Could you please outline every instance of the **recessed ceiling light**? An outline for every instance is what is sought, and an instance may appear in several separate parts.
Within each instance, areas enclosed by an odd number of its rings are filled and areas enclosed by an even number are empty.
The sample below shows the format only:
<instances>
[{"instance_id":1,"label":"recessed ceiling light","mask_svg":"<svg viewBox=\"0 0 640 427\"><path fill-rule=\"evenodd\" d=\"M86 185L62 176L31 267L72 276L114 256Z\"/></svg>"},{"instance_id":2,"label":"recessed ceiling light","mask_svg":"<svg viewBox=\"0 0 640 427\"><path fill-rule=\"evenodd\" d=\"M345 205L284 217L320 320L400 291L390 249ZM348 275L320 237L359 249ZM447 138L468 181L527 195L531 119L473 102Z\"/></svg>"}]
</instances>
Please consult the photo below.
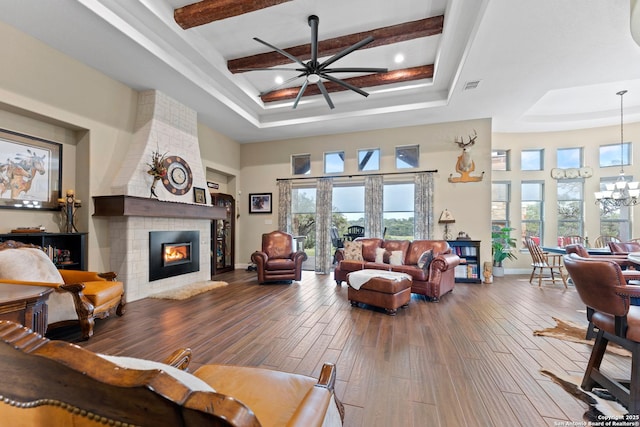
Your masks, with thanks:
<instances>
[{"instance_id":1,"label":"recessed ceiling light","mask_svg":"<svg viewBox=\"0 0 640 427\"><path fill-rule=\"evenodd\" d=\"M395 63L402 63L404 60L405 59L403 54L401 53L399 53L395 55L394 59Z\"/></svg>"},{"instance_id":2,"label":"recessed ceiling light","mask_svg":"<svg viewBox=\"0 0 640 427\"><path fill-rule=\"evenodd\" d=\"M283 83L284 81L283 77L279 76L276 76L275 79L275 83L278 84L278 85Z\"/></svg>"}]
</instances>

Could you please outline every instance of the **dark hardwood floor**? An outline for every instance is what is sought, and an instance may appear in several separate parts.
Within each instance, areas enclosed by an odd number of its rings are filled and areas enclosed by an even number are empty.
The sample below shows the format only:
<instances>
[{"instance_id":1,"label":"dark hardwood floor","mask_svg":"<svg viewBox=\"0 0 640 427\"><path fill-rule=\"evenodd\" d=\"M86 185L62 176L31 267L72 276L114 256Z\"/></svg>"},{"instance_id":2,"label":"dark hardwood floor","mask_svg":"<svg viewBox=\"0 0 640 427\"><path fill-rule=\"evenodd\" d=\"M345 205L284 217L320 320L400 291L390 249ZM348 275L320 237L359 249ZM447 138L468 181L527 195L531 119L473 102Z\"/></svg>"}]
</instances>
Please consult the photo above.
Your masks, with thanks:
<instances>
[{"instance_id":1,"label":"dark hardwood floor","mask_svg":"<svg viewBox=\"0 0 640 427\"><path fill-rule=\"evenodd\" d=\"M215 277L231 284L183 301L146 299L129 303L124 317L97 322L94 338L77 344L96 352L161 360L178 347L191 347L194 353L193 370L202 364L219 363L258 366L315 376L324 361L337 363L337 394L346 406L345 426L552 426L561 421L581 421L585 407L538 371L543 368L576 375L582 375L591 350L590 346L532 335L532 331L555 325L552 316L586 325L584 309L574 288L548 284L540 288L530 285L524 276L497 278L493 284L457 284L453 292L434 304L414 294L408 309L401 309L394 318L372 308L352 308L348 302L346 285L337 287L331 277L304 272L302 281L287 285L257 285L255 272L236 270ZM607 366L621 375L628 374L631 359L616 356Z\"/></svg>"}]
</instances>

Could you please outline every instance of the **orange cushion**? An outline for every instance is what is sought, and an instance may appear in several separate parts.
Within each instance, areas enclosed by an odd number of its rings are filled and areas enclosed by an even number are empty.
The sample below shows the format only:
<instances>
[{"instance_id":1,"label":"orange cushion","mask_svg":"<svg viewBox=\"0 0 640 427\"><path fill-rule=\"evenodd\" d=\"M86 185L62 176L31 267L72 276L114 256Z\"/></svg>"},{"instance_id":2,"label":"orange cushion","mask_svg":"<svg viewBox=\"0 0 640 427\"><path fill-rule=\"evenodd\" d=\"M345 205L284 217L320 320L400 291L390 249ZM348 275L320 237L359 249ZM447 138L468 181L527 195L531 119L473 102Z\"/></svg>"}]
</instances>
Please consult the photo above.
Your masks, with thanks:
<instances>
[{"instance_id":1,"label":"orange cushion","mask_svg":"<svg viewBox=\"0 0 640 427\"><path fill-rule=\"evenodd\" d=\"M83 293L95 307L97 307L115 299L119 299L124 292L123 283L118 281L90 281L88 282L83 282L85 286Z\"/></svg>"},{"instance_id":2,"label":"orange cushion","mask_svg":"<svg viewBox=\"0 0 640 427\"><path fill-rule=\"evenodd\" d=\"M239 368L235 366L223 365L205 365L195 371L194 375L204 381L220 393L234 397L249 407L255 414L263 427L281 427L286 425L309 390L317 383L316 379L300 375L260 368L246 367Z\"/></svg>"}]
</instances>

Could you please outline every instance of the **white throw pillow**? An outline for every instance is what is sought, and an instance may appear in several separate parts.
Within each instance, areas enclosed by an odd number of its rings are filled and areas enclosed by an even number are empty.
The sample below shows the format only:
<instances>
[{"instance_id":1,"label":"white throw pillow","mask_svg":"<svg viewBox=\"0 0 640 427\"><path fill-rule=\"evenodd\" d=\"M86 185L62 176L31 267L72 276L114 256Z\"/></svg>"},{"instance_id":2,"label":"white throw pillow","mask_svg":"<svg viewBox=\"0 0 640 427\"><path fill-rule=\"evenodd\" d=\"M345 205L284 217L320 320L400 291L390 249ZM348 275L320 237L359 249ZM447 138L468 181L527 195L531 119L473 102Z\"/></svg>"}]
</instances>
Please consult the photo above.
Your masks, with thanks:
<instances>
[{"instance_id":1,"label":"white throw pillow","mask_svg":"<svg viewBox=\"0 0 640 427\"><path fill-rule=\"evenodd\" d=\"M383 248L376 248L375 257L375 262L378 263L384 263L384 257L386 250Z\"/></svg>"},{"instance_id":2,"label":"white throw pillow","mask_svg":"<svg viewBox=\"0 0 640 427\"><path fill-rule=\"evenodd\" d=\"M18 249L5 249L0 251L0 279L43 282L54 283L64 283L63 279L56 267L46 254L42 250L35 248L22 248Z\"/></svg>"},{"instance_id":3,"label":"white throw pillow","mask_svg":"<svg viewBox=\"0 0 640 427\"><path fill-rule=\"evenodd\" d=\"M205 382L199 378L189 373L169 365L163 363L130 357L116 356L107 355L95 353L100 357L126 369L145 370L161 370L174 378L193 391L200 391L215 392L215 390Z\"/></svg>"},{"instance_id":4,"label":"white throw pillow","mask_svg":"<svg viewBox=\"0 0 640 427\"><path fill-rule=\"evenodd\" d=\"M389 260L390 265L403 265L403 251L391 251L391 254Z\"/></svg>"}]
</instances>

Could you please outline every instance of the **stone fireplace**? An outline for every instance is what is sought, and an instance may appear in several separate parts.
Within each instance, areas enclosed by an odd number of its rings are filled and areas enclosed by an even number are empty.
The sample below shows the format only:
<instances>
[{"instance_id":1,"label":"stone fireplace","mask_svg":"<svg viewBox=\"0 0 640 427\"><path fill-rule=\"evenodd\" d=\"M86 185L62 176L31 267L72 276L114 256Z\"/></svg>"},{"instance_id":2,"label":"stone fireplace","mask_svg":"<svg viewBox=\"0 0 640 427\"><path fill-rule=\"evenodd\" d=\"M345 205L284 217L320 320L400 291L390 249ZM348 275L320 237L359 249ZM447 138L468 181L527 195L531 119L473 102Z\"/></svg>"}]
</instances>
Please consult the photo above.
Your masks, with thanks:
<instances>
[{"instance_id":1,"label":"stone fireplace","mask_svg":"<svg viewBox=\"0 0 640 427\"><path fill-rule=\"evenodd\" d=\"M197 282L211 280L210 259L210 239L211 219L223 219L226 213L224 209L210 205L210 195L205 191L207 204L196 204L194 200L193 187L206 188L206 176L202 164L197 134L197 113L158 91L150 90L139 93L135 132L125 160L112 185L112 195L94 197L95 216L109 217L110 267L124 283L127 301L134 301L162 291L179 288ZM178 158L190 168L192 185L189 190L176 192L168 190L161 181L155 188L158 199L150 198L150 190L153 179L147 172L154 151ZM150 264L150 258L156 258L156 248L151 248L152 236L159 232L192 232L188 242L180 236L167 243L188 243L190 262L170 261L159 268ZM155 270L164 270L170 274L157 275Z\"/></svg>"}]
</instances>

